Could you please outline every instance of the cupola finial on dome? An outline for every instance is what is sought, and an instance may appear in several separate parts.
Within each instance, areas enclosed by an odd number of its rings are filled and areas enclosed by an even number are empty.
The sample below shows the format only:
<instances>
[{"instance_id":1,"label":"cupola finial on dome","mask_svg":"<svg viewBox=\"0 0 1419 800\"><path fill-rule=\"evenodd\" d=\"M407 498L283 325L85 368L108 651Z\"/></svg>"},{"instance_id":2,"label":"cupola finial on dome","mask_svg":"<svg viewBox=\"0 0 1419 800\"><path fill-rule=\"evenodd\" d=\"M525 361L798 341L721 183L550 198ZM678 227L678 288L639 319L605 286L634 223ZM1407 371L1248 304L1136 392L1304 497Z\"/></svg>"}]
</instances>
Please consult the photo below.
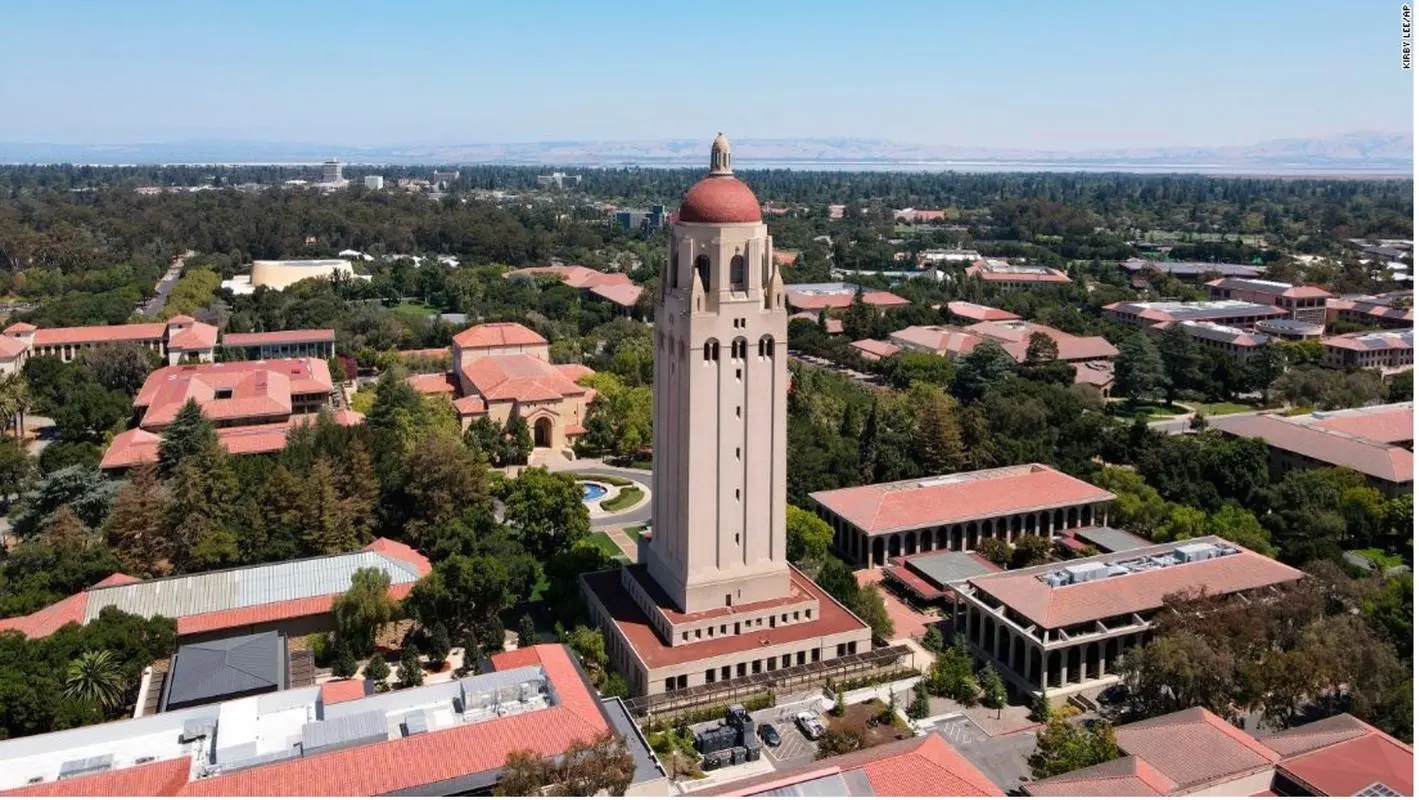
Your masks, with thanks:
<instances>
[{"instance_id":1,"label":"cupola finial on dome","mask_svg":"<svg viewBox=\"0 0 1419 800\"><path fill-rule=\"evenodd\" d=\"M721 131L712 143L709 175L732 175L732 161L729 141Z\"/></svg>"}]
</instances>

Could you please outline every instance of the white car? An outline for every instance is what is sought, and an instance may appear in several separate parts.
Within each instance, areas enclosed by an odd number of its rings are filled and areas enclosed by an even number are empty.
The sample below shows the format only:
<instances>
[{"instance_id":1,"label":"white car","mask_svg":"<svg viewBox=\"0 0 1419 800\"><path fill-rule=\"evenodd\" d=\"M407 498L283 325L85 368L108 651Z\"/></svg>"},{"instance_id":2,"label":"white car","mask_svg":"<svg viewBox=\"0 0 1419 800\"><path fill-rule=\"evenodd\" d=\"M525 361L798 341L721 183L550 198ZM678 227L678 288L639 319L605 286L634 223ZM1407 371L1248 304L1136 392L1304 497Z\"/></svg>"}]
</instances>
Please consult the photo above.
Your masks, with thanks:
<instances>
[{"instance_id":1,"label":"white car","mask_svg":"<svg viewBox=\"0 0 1419 800\"><path fill-rule=\"evenodd\" d=\"M810 711L802 711L795 715L795 723L809 740L817 740L827 731L827 727L818 715Z\"/></svg>"}]
</instances>

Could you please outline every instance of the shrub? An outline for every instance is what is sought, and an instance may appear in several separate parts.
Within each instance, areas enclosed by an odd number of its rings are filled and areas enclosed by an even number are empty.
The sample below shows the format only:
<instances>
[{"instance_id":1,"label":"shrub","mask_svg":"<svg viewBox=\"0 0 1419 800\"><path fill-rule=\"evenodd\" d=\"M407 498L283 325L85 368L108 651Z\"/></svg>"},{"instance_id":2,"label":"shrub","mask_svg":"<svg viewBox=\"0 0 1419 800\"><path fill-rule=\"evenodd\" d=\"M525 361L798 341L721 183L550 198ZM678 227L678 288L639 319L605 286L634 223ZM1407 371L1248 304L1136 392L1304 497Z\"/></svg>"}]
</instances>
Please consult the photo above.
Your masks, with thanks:
<instances>
[{"instance_id":1,"label":"shrub","mask_svg":"<svg viewBox=\"0 0 1419 800\"><path fill-rule=\"evenodd\" d=\"M364 669L364 677L369 680L373 681L377 684L381 684L388 680L390 673L390 669L382 654L376 653L367 663Z\"/></svg>"},{"instance_id":2,"label":"shrub","mask_svg":"<svg viewBox=\"0 0 1419 800\"><path fill-rule=\"evenodd\" d=\"M449 636L445 627L441 624L435 624L424 638L422 650L428 661L430 668L435 669L441 668L446 661L451 647Z\"/></svg>"},{"instance_id":3,"label":"shrub","mask_svg":"<svg viewBox=\"0 0 1419 800\"><path fill-rule=\"evenodd\" d=\"M397 679L401 688L423 685L423 670L419 663L417 654L411 650L407 650L402 657L397 673Z\"/></svg>"},{"instance_id":4,"label":"shrub","mask_svg":"<svg viewBox=\"0 0 1419 800\"><path fill-rule=\"evenodd\" d=\"M334 649L332 672L337 678L350 678L358 671L358 664L351 650L342 643L337 643Z\"/></svg>"},{"instance_id":5,"label":"shrub","mask_svg":"<svg viewBox=\"0 0 1419 800\"><path fill-rule=\"evenodd\" d=\"M311 653L314 664L319 668L330 666L335 655L328 635L324 633L317 633L307 637L307 645Z\"/></svg>"}]
</instances>

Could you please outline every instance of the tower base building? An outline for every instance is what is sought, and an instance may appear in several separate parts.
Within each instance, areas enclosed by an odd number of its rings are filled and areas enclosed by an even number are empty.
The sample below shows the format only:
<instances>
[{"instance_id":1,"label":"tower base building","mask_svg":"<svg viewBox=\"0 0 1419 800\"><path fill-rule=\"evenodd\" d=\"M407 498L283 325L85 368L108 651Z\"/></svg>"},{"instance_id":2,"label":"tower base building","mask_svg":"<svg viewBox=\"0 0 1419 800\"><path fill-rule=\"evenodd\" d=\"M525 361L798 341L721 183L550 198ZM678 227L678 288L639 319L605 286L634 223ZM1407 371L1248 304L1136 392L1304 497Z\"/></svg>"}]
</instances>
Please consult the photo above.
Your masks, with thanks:
<instances>
[{"instance_id":1,"label":"tower base building","mask_svg":"<svg viewBox=\"0 0 1419 800\"><path fill-rule=\"evenodd\" d=\"M728 143L721 134L712 145L710 172L686 193L676 221L655 311L653 535L641 545L638 565L581 577L592 617L607 635L608 653L636 695L651 695L753 676L870 651L869 627L788 563L786 555L787 318L783 280L772 256L772 243L753 192L733 174Z\"/></svg>"}]
</instances>

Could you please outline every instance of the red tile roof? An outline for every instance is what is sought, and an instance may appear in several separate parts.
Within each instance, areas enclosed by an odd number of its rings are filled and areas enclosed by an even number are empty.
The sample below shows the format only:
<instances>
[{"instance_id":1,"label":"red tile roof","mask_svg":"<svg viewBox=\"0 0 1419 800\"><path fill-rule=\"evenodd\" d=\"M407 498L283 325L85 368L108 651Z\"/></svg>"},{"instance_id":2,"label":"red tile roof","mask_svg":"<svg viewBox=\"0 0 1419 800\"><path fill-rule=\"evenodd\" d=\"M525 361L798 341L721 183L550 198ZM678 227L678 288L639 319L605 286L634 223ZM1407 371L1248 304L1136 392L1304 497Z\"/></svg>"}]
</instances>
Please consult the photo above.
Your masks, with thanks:
<instances>
[{"instance_id":1,"label":"red tile roof","mask_svg":"<svg viewBox=\"0 0 1419 800\"><path fill-rule=\"evenodd\" d=\"M7 335L14 335L34 332L39 329L30 323L22 322L16 322L5 328L2 332Z\"/></svg>"},{"instance_id":2,"label":"red tile roof","mask_svg":"<svg viewBox=\"0 0 1419 800\"><path fill-rule=\"evenodd\" d=\"M1395 331L1363 331L1327 337L1322 340L1322 345L1327 348L1333 348L1363 352L1371 352L1391 350L1413 350L1412 331Z\"/></svg>"},{"instance_id":3,"label":"red tile roof","mask_svg":"<svg viewBox=\"0 0 1419 800\"><path fill-rule=\"evenodd\" d=\"M814 311L822 309L846 309L852 304L855 293L850 291L831 293L808 293L790 288L787 292L787 301L789 306L796 309ZM909 305L910 301L887 291L867 290L863 294L863 302L867 305L875 307L896 307Z\"/></svg>"},{"instance_id":4,"label":"red tile roof","mask_svg":"<svg viewBox=\"0 0 1419 800\"><path fill-rule=\"evenodd\" d=\"M1412 441L1414 437L1414 414L1412 402L1389 405L1292 417L1288 419L1314 427L1341 432L1354 437L1385 443Z\"/></svg>"},{"instance_id":5,"label":"red tile roof","mask_svg":"<svg viewBox=\"0 0 1419 800\"><path fill-rule=\"evenodd\" d=\"M889 357L899 352L901 348L893 344L873 339L863 339L851 343L852 347L867 356L879 359Z\"/></svg>"},{"instance_id":6,"label":"red tile roof","mask_svg":"<svg viewBox=\"0 0 1419 800\"><path fill-rule=\"evenodd\" d=\"M486 413L487 407L483 399L475 395L471 395L455 399L453 404L457 412L462 416L475 416Z\"/></svg>"},{"instance_id":7,"label":"red tile roof","mask_svg":"<svg viewBox=\"0 0 1419 800\"><path fill-rule=\"evenodd\" d=\"M860 771L878 797L898 796L917 797L942 796L1004 796L1003 792L975 766L960 754L939 734L931 734L811 762L804 766L739 780L689 794L689 796L750 796L795 786L819 779Z\"/></svg>"},{"instance_id":8,"label":"red tile roof","mask_svg":"<svg viewBox=\"0 0 1419 800\"><path fill-rule=\"evenodd\" d=\"M214 420L262 417L288 417L291 412L293 395L327 395L334 389L328 365L323 359L295 358L261 361L169 366L157 370L150 374L134 401L134 408L144 409L142 427L162 427L171 422L188 399L196 399L206 416ZM230 392L229 399L217 399L218 392Z\"/></svg>"},{"instance_id":9,"label":"red tile roof","mask_svg":"<svg viewBox=\"0 0 1419 800\"><path fill-rule=\"evenodd\" d=\"M547 345L547 340L534 331L518 323L504 322L476 325L465 330L453 337L454 344L461 348L467 349L537 345Z\"/></svg>"},{"instance_id":10,"label":"red tile roof","mask_svg":"<svg viewBox=\"0 0 1419 800\"><path fill-rule=\"evenodd\" d=\"M564 285L580 289L590 289L594 287L623 286L633 285L630 277L623 273L607 273L583 266L554 266L522 268L505 273L505 277L512 278L529 277L539 275L554 275L559 277Z\"/></svg>"},{"instance_id":11,"label":"red tile roof","mask_svg":"<svg viewBox=\"0 0 1419 800\"><path fill-rule=\"evenodd\" d=\"M1220 416L1209 421L1211 427L1233 436L1262 439L1271 447L1304 456L1321 463L1346 467L1386 482L1400 484L1412 483L1413 477L1413 453L1401 447L1348 435L1334 428L1317 427L1274 414Z\"/></svg>"},{"instance_id":12,"label":"red tile roof","mask_svg":"<svg viewBox=\"0 0 1419 800\"><path fill-rule=\"evenodd\" d=\"M226 427L216 429L218 441L229 454L240 455L274 452L284 449L292 422ZM161 435L136 427L116 435L105 452L100 464L101 469L124 469L144 463L156 463ZM336 411L336 423L343 425L358 424L363 421L363 415L347 410Z\"/></svg>"},{"instance_id":13,"label":"red tile roof","mask_svg":"<svg viewBox=\"0 0 1419 800\"><path fill-rule=\"evenodd\" d=\"M987 282L1040 283L1059 284L1072 282L1065 273L1055 269L1033 265L1013 265L998 259L983 259L978 260L965 270L967 276L978 277Z\"/></svg>"},{"instance_id":14,"label":"red tile roof","mask_svg":"<svg viewBox=\"0 0 1419 800\"><path fill-rule=\"evenodd\" d=\"M1125 756L1104 763L1025 784L1022 788L1030 796L1094 797L1099 796L1127 797L1132 796L1166 796L1177 788L1176 784L1143 759L1136 756Z\"/></svg>"},{"instance_id":15,"label":"red tile roof","mask_svg":"<svg viewBox=\"0 0 1419 800\"><path fill-rule=\"evenodd\" d=\"M534 648L526 647L521 647L514 650L497 653L489 657L496 671L502 671L540 664L540 658Z\"/></svg>"},{"instance_id":16,"label":"red tile roof","mask_svg":"<svg viewBox=\"0 0 1419 800\"><path fill-rule=\"evenodd\" d=\"M825 325L826 331L830 334L839 334L843 332L843 324L842 320L830 317L825 320ZM791 315L788 319L802 319L816 324L818 320L817 314L811 312L803 311Z\"/></svg>"},{"instance_id":17,"label":"red tile roof","mask_svg":"<svg viewBox=\"0 0 1419 800\"><path fill-rule=\"evenodd\" d=\"M1278 771L1318 795L1331 796L1353 796L1375 783L1381 783L1403 796L1414 796L1412 747L1347 714L1343 714L1291 729L1262 739L1262 743L1272 747L1287 756L1277 767Z\"/></svg>"},{"instance_id":18,"label":"red tile roof","mask_svg":"<svg viewBox=\"0 0 1419 800\"><path fill-rule=\"evenodd\" d=\"M305 329L303 330L293 330L247 333L228 333L222 338L223 346L236 347L270 346L319 342L324 343L334 343L336 332L332 329Z\"/></svg>"},{"instance_id":19,"label":"red tile roof","mask_svg":"<svg viewBox=\"0 0 1419 800\"><path fill-rule=\"evenodd\" d=\"M1059 569L1059 563L968 579L969 583L1043 628L1054 629L1163 607L1163 597L1187 590L1203 589L1209 594L1226 594L1298 580L1305 575L1298 570L1243 548L1238 553L1190 563L1180 563L1156 569L1052 587L1040 579L1040 575ZM1119 554L1114 560L1169 551L1175 544ZM1196 541L1220 541L1211 536Z\"/></svg>"},{"instance_id":20,"label":"red tile roof","mask_svg":"<svg viewBox=\"0 0 1419 800\"><path fill-rule=\"evenodd\" d=\"M8 335L0 336L0 359L10 360L26 352L29 348L27 344L21 340Z\"/></svg>"},{"instance_id":21,"label":"red tile roof","mask_svg":"<svg viewBox=\"0 0 1419 800\"><path fill-rule=\"evenodd\" d=\"M734 607L733 613L746 613L752 610L776 608L815 597L819 600L818 617L812 621L734 635L725 635L688 644L667 645L660 638L647 615L623 587L619 570L584 574L582 578L604 607L643 664L650 669L827 636L831 634L866 628L865 624L795 568L791 568L790 577L792 589L789 597L779 600ZM688 615L678 613L651 579L645 578L642 582L655 598L659 594L660 609L675 622L711 617L711 613Z\"/></svg>"},{"instance_id":22,"label":"red tile roof","mask_svg":"<svg viewBox=\"0 0 1419 800\"><path fill-rule=\"evenodd\" d=\"M347 679L345 680L334 680L321 685L321 701L326 706L363 698L367 696L365 681L357 679Z\"/></svg>"},{"instance_id":23,"label":"red tile roof","mask_svg":"<svg viewBox=\"0 0 1419 800\"><path fill-rule=\"evenodd\" d=\"M1056 343L1058 351L1057 359L1065 361L1075 361L1099 359L1108 360L1118 356L1118 350L1105 338L1098 336L1077 336L1040 324L1022 321L977 322L963 329L968 333L998 341L1018 362L1023 363L1026 359L1030 337L1035 333L1043 333Z\"/></svg>"},{"instance_id":24,"label":"red tile roof","mask_svg":"<svg viewBox=\"0 0 1419 800\"><path fill-rule=\"evenodd\" d=\"M910 530L1061 507L1112 501L1115 497L1111 493L1042 464L1029 464L1018 466L891 483L875 484L814 493L812 499L869 534Z\"/></svg>"},{"instance_id":25,"label":"red tile roof","mask_svg":"<svg viewBox=\"0 0 1419 800\"><path fill-rule=\"evenodd\" d=\"M510 401L529 402L557 400L564 397L584 395L587 389L577 384L568 374L584 375L579 369L565 370L533 356L524 354L486 356L475 360L464 368L463 375L486 402Z\"/></svg>"},{"instance_id":26,"label":"red tile roof","mask_svg":"<svg viewBox=\"0 0 1419 800\"><path fill-rule=\"evenodd\" d=\"M560 703L546 709L431 732L419 736L396 739L254 767L189 783L179 793L185 795L230 796L370 796L411 790L439 782L500 769L511 751L528 748L547 758L562 753L575 739L590 740L611 729L598 699L591 693L567 649L560 645L539 645L534 648Z\"/></svg>"},{"instance_id":27,"label":"red tile roof","mask_svg":"<svg viewBox=\"0 0 1419 800\"><path fill-rule=\"evenodd\" d=\"M643 287L627 284L605 284L590 287L589 291L594 294L617 305L628 308L635 306L643 292Z\"/></svg>"},{"instance_id":28,"label":"red tile roof","mask_svg":"<svg viewBox=\"0 0 1419 800\"><path fill-rule=\"evenodd\" d=\"M113 342L162 340L166 334L168 327L166 323L144 323L106 326L91 326L37 329L34 333L33 344L37 347L108 343Z\"/></svg>"},{"instance_id":29,"label":"red tile roof","mask_svg":"<svg viewBox=\"0 0 1419 800\"><path fill-rule=\"evenodd\" d=\"M446 371L439 373L410 375L406 380L408 384L421 394L435 395L440 394L456 394L457 386L452 375Z\"/></svg>"},{"instance_id":30,"label":"red tile roof","mask_svg":"<svg viewBox=\"0 0 1419 800\"><path fill-rule=\"evenodd\" d=\"M1004 310L964 301L954 301L947 303L947 308L952 315L980 322L987 321L999 321L1019 319L1018 315Z\"/></svg>"},{"instance_id":31,"label":"red tile roof","mask_svg":"<svg viewBox=\"0 0 1419 800\"><path fill-rule=\"evenodd\" d=\"M168 339L168 350L181 351L209 350L215 348L218 337L218 330L215 326L197 322L187 318L186 327L170 332ZM173 325L176 321L175 317L169 324Z\"/></svg>"},{"instance_id":32,"label":"red tile roof","mask_svg":"<svg viewBox=\"0 0 1419 800\"><path fill-rule=\"evenodd\" d=\"M0 795L21 796L55 796L68 797L91 796L129 796L133 797L174 796L188 783L191 766L190 757L180 757L112 771L108 771L64 780L55 780L0 792Z\"/></svg>"},{"instance_id":33,"label":"red tile roof","mask_svg":"<svg viewBox=\"0 0 1419 800\"><path fill-rule=\"evenodd\" d=\"M1193 708L1119 727L1115 731L1117 743L1124 752L1143 759L1180 789L1193 789L1268 769L1280 758L1277 753L1206 709Z\"/></svg>"},{"instance_id":34,"label":"red tile roof","mask_svg":"<svg viewBox=\"0 0 1419 800\"><path fill-rule=\"evenodd\" d=\"M701 179L688 190L682 199L678 214L678 223L724 224L743 223L757 223L762 221L760 205L751 189L734 175L710 175Z\"/></svg>"}]
</instances>

